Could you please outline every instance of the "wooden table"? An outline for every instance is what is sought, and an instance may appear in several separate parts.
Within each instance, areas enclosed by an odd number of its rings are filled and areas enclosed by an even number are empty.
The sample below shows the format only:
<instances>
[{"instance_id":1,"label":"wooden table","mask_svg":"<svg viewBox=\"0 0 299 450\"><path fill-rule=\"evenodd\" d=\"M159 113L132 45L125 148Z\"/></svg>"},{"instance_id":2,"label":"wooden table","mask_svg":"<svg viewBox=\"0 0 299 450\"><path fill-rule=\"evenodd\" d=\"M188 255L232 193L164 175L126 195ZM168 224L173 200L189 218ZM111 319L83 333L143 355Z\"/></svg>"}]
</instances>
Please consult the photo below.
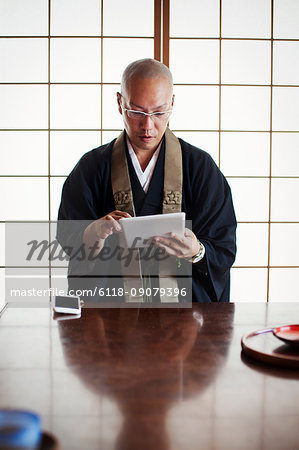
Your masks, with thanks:
<instances>
[{"instance_id":1,"label":"wooden table","mask_svg":"<svg viewBox=\"0 0 299 450\"><path fill-rule=\"evenodd\" d=\"M256 450L294 450L299 449L299 373L295 370L274 368L254 362L241 355L240 338L245 333L275 325L299 322L299 304L194 304L192 309L83 309L81 319L56 322L49 309L6 309L0 319L0 407L25 408L41 414L44 429L53 433L59 439L62 449L77 450L109 449L202 450Z\"/></svg>"}]
</instances>

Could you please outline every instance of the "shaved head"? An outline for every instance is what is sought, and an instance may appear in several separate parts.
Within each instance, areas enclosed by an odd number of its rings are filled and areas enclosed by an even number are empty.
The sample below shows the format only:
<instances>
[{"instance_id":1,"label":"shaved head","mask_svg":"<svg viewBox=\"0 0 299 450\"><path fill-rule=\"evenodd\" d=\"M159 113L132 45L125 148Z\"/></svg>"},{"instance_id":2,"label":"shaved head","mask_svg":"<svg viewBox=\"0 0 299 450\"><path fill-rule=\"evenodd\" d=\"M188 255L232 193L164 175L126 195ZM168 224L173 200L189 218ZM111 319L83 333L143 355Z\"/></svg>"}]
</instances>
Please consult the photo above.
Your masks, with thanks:
<instances>
[{"instance_id":1,"label":"shaved head","mask_svg":"<svg viewBox=\"0 0 299 450\"><path fill-rule=\"evenodd\" d=\"M133 62L127 66L123 74L121 84L121 93L117 92L118 109L123 118L124 126L127 136L139 160L146 165L154 152L158 147L162 139L168 124L169 113L171 113L174 101L172 75L168 68L163 64L153 59L142 59ZM162 113L161 117L151 115L155 113ZM131 116L133 111L142 113Z\"/></svg>"},{"instance_id":2,"label":"shaved head","mask_svg":"<svg viewBox=\"0 0 299 450\"><path fill-rule=\"evenodd\" d=\"M156 78L166 78L168 81L172 91L173 84L173 80L172 75L168 67L156 60L148 58L135 61L129 64L126 68L122 76L121 85L121 93L126 94L128 86L131 80L137 78L141 79Z\"/></svg>"}]
</instances>

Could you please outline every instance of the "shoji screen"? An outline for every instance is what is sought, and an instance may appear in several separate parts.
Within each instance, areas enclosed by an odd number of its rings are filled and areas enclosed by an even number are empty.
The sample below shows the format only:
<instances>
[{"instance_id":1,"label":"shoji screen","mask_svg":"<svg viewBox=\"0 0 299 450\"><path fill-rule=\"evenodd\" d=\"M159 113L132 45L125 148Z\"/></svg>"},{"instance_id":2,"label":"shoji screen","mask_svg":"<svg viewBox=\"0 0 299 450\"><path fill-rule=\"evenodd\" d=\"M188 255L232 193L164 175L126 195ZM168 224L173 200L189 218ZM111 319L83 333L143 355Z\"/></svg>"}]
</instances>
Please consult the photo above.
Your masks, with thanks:
<instances>
[{"instance_id":1,"label":"shoji screen","mask_svg":"<svg viewBox=\"0 0 299 450\"><path fill-rule=\"evenodd\" d=\"M163 41L161 59L169 64L175 79L175 107L170 126L178 135L209 152L227 177L232 189L238 222L238 256L232 272L232 301L299 300L296 278L299 274L298 254L299 208L298 204L299 184L299 2L295 0L163 0L87 0L0 0L0 145L1 153L0 176L0 239L4 241L4 220L56 220L63 181L82 154L116 136L123 125L116 108L116 95L122 70L131 61L138 58L160 56L160 33ZM0 256L0 271L2 275L5 263L3 251ZM158 18L160 5L163 15Z\"/></svg>"},{"instance_id":2,"label":"shoji screen","mask_svg":"<svg viewBox=\"0 0 299 450\"><path fill-rule=\"evenodd\" d=\"M122 121L117 109L116 96L122 71L130 61L144 57L154 57L154 0L129 0L9 0L0 0L0 142L1 154L0 177L0 233L4 244L4 221L21 220L56 220L63 182L78 160L84 153L117 136L122 128ZM1 279L3 288L4 254L1 250Z\"/></svg>"},{"instance_id":3,"label":"shoji screen","mask_svg":"<svg viewBox=\"0 0 299 450\"><path fill-rule=\"evenodd\" d=\"M62 183L82 154L115 136L122 127L122 122L116 107L116 95L122 70L131 60L154 56L154 5L152 0L144 0L141 9L137 0L124 1L118 0L49 0L1 0L0 29L0 79L1 103L0 107L1 135L1 192L6 193L1 202L1 220L47 219L56 217Z\"/></svg>"},{"instance_id":4,"label":"shoji screen","mask_svg":"<svg viewBox=\"0 0 299 450\"><path fill-rule=\"evenodd\" d=\"M232 189L238 224L238 254L232 273L231 301L299 301L299 293L296 280L299 275L299 201L299 2L295 0L209 0L189 0L185 2L170 0L169 62L175 81L175 109L170 125L181 137L197 145L210 153L227 178Z\"/></svg>"}]
</instances>

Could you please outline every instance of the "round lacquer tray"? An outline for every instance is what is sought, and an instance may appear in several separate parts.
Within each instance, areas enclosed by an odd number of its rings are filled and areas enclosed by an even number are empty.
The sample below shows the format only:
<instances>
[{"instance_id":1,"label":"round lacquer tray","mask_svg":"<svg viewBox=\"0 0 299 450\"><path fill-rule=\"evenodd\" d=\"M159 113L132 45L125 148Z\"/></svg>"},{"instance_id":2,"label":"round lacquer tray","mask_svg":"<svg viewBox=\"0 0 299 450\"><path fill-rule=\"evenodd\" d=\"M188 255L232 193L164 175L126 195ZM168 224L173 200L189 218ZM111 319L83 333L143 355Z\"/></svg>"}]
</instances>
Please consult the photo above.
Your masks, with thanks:
<instances>
[{"instance_id":1,"label":"round lacquer tray","mask_svg":"<svg viewBox=\"0 0 299 450\"><path fill-rule=\"evenodd\" d=\"M259 330L247 334L242 337L241 342L242 348L245 354L264 363L282 367L299 368L299 344L284 343L273 334L273 328L269 329Z\"/></svg>"}]
</instances>

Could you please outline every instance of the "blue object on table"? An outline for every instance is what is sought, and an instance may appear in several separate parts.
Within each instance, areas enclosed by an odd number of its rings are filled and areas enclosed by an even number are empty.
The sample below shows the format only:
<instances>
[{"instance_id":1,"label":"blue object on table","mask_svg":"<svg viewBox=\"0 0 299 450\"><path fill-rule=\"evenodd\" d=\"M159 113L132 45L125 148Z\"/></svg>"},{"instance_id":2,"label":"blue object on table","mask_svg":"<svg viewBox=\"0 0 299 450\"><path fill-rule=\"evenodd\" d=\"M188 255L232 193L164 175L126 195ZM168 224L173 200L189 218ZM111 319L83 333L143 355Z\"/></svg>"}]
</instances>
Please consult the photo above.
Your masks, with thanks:
<instances>
[{"instance_id":1,"label":"blue object on table","mask_svg":"<svg viewBox=\"0 0 299 450\"><path fill-rule=\"evenodd\" d=\"M0 449L28 449L33 450L37 449L41 438L41 423L40 418L38 415L28 411L16 410L0 410Z\"/></svg>"}]
</instances>

